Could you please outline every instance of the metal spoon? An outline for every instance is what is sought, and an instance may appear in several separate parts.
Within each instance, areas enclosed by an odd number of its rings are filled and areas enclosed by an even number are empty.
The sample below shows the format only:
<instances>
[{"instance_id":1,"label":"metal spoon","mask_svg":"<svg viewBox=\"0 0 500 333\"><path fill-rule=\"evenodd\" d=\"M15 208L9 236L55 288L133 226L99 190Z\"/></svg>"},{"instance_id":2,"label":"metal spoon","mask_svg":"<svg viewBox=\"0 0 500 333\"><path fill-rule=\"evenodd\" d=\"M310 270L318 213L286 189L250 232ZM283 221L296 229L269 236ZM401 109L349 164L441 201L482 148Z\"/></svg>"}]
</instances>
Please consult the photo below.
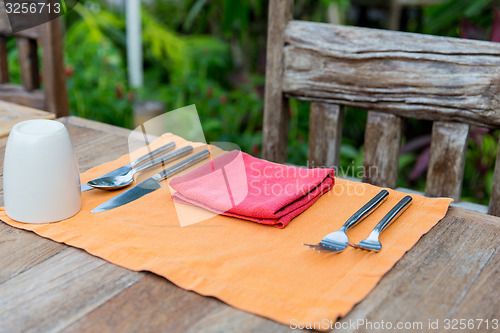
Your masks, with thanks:
<instances>
[{"instance_id":1,"label":"metal spoon","mask_svg":"<svg viewBox=\"0 0 500 333\"><path fill-rule=\"evenodd\" d=\"M190 154L193 150L193 146L187 146L171 152L149 161L148 162L133 168L129 172L124 175L113 176L103 177L92 180L87 184L97 189L108 190L114 190L122 188L127 186L131 184L134 180L134 175L138 172L143 171L163 162L168 163Z\"/></svg>"},{"instance_id":2,"label":"metal spoon","mask_svg":"<svg viewBox=\"0 0 500 333\"><path fill-rule=\"evenodd\" d=\"M163 152L169 151L175 148L176 145L175 142L170 142L159 148L140 157L128 164L124 166L118 168L105 174L100 176L99 178L107 177L124 175L128 173L131 169L147 161L151 158ZM81 191L83 192L87 191L95 189L86 183L81 185Z\"/></svg>"}]
</instances>

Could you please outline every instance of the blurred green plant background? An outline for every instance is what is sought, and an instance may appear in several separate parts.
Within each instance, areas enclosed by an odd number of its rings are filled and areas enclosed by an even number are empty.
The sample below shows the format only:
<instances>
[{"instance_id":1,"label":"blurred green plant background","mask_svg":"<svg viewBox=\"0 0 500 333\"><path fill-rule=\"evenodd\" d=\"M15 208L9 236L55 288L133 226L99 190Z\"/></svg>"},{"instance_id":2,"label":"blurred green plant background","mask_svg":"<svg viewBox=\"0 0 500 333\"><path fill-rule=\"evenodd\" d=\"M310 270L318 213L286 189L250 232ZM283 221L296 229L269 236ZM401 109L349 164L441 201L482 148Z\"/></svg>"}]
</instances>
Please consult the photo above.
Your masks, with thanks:
<instances>
[{"instance_id":1,"label":"blurred green plant background","mask_svg":"<svg viewBox=\"0 0 500 333\"><path fill-rule=\"evenodd\" d=\"M75 115L129 128L133 126L132 113L134 102L146 100L163 101L167 111L195 103L208 141L228 141L238 144L245 152L260 156L263 106L268 1L258 0L233 1L229 0L144 0L142 7L142 22L144 61L144 86L140 89L131 89L127 81L125 29L125 14L123 9L101 0L84 0L64 17L65 35L65 63L71 113ZM480 27L487 33L493 26L493 9L498 3L492 0L444 0L438 4L425 7L415 15L405 15L407 31L456 37L464 35L461 30L466 25ZM487 205L492 184L493 170L497 148L498 134L482 128L472 128L469 143L462 198ZM398 185L424 191L432 123L407 119L405 127ZM357 0L323 0L319 1L295 0L294 18L328 23L333 9L343 24L356 24ZM364 129L367 111L347 108L341 151L341 168L354 170L362 165ZM289 163L306 166L309 113L309 103L292 100L290 111L292 116L289 139ZM11 76L19 81L16 49L12 43L9 54ZM383 27L384 22L372 22L368 26Z\"/></svg>"}]
</instances>

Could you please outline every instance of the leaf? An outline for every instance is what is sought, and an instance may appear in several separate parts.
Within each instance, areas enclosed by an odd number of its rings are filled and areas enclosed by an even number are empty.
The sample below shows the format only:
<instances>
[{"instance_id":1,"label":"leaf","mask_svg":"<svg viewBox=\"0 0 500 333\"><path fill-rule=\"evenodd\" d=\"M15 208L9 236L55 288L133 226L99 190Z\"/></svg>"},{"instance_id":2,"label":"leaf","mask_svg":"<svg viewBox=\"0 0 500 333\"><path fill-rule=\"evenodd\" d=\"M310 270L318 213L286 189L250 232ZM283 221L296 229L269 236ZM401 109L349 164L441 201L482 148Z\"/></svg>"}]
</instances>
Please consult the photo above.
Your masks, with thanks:
<instances>
[{"instance_id":1,"label":"leaf","mask_svg":"<svg viewBox=\"0 0 500 333\"><path fill-rule=\"evenodd\" d=\"M351 145L343 144L341 144L341 156L350 159L354 159L359 155L359 151L356 148Z\"/></svg>"},{"instance_id":2,"label":"leaf","mask_svg":"<svg viewBox=\"0 0 500 333\"><path fill-rule=\"evenodd\" d=\"M207 2L207 0L197 0L191 8L186 16L185 21L183 25L183 28L185 31L190 30L195 19L199 14L201 10L205 5Z\"/></svg>"},{"instance_id":3,"label":"leaf","mask_svg":"<svg viewBox=\"0 0 500 333\"><path fill-rule=\"evenodd\" d=\"M472 23L466 19L462 19L460 22L460 36L463 38L469 39L484 40L486 39L486 32L483 28Z\"/></svg>"},{"instance_id":4,"label":"leaf","mask_svg":"<svg viewBox=\"0 0 500 333\"><path fill-rule=\"evenodd\" d=\"M222 23L223 31L230 36L231 32L235 29L241 31L245 30L248 26L251 9L251 7L243 1L226 0L224 1L223 12L224 14Z\"/></svg>"},{"instance_id":5,"label":"leaf","mask_svg":"<svg viewBox=\"0 0 500 333\"><path fill-rule=\"evenodd\" d=\"M482 10L487 9L491 4L491 0L475 0L470 2L464 12L465 16L469 18L480 14Z\"/></svg>"},{"instance_id":6,"label":"leaf","mask_svg":"<svg viewBox=\"0 0 500 333\"><path fill-rule=\"evenodd\" d=\"M489 197L491 195L492 187L493 187L494 173L493 169L490 169L485 176L485 189Z\"/></svg>"},{"instance_id":7,"label":"leaf","mask_svg":"<svg viewBox=\"0 0 500 333\"><path fill-rule=\"evenodd\" d=\"M490 33L490 37L489 40L493 42L500 42L500 12L499 10L496 6L494 9L494 15L493 22Z\"/></svg>"},{"instance_id":8,"label":"leaf","mask_svg":"<svg viewBox=\"0 0 500 333\"><path fill-rule=\"evenodd\" d=\"M463 1L447 0L442 3L434 6L428 6L426 9L426 16L432 18L425 24L425 32L433 34L438 34L442 33L441 30L445 29L451 25L456 26L456 22L458 18L463 16L464 10L465 12L467 6L467 2ZM454 31L452 35L456 35Z\"/></svg>"}]
</instances>

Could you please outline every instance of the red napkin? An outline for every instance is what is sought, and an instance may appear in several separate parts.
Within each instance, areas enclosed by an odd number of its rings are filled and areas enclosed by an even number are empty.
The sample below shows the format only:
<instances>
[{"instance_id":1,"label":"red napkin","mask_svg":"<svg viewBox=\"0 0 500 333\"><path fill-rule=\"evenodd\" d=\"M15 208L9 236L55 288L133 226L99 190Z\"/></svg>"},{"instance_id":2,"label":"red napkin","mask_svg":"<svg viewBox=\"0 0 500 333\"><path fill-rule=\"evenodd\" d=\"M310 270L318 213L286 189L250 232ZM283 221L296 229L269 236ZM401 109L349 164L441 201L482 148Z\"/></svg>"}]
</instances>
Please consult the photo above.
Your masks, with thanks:
<instances>
[{"instance_id":1,"label":"red napkin","mask_svg":"<svg viewBox=\"0 0 500 333\"><path fill-rule=\"evenodd\" d=\"M169 184L175 191L173 198L179 202L195 205L217 213L283 228L287 226L291 220L308 208L334 185L334 169L310 169L280 165L256 158L239 151L231 151L196 169L186 174L172 179Z\"/></svg>"}]
</instances>

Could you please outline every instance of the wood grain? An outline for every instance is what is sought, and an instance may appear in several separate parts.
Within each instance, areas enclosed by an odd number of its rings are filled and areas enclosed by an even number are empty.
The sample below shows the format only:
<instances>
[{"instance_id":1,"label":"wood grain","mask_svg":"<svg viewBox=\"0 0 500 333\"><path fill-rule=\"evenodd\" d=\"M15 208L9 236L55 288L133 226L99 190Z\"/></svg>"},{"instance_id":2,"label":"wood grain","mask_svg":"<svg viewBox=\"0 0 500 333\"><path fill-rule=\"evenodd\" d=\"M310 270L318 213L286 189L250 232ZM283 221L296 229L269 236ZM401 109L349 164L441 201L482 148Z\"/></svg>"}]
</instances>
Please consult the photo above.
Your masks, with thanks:
<instances>
[{"instance_id":1,"label":"wood grain","mask_svg":"<svg viewBox=\"0 0 500 333\"><path fill-rule=\"evenodd\" d=\"M61 27L59 18L54 19L42 25L13 34L10 27L3 0L0 0L0 37L9 36L17 37L17 42L19 53L19 61L23 87L7 84L0 84L0 99L48 111L53 113L58 117L69 116L69 106L66 86L64 64L62 37ZM8 83L8 77L2 61L2 44L0 39L0 83ZM42 57L42 69L43 89L39 91L40 83L40 78L38 65L37 45L40 46Z\"/></svg>"},{"instance_id":2,"label":"wood grain","mask_svg":"<svg viewBox=\"0 0 500 333\"><path fill-rule=\"evenodd\" d=\"M32 108L10 103L4 101L0 101L0 137L7 136L14 125L22 121L30 119L55 119L55 115L51 113Z\"/></svg>"},{"instance_id":3,"label":"wood grain","mask_svg":"<svg viewBox=\"0 0 500 333\"><path fill-rule=\"evenodd\" d=\"M106 262L77 249L42 238L32 233L19 230L2 223L0 227L0 262L2 269L0 276L0 313L1 331L23 332L38 331L58 331L110 299L117 293L142 278L144 274L130 271ZM80 122L72 117L63 119L72 138L81 171L82 171L128 152L128 141L126 135L118 136L107 132L104 125L96 130L67 123ZM2 182L2 169L6 138L0 140L0 207L3 203ZM114 129L110 125L110 132Z\"/></svg>"},{"instance_id":4,"label":"wood grain","mask_svg":"<svg viewBox=\"0 0 500 333\"><path fill-rule=\"evenodd\" d=\"M368 114L365 133L364 150L364 171L363 182L367 182L378 186L394 188L397 186L398 170L398 166L401 143L403 125L400 117L391 114L387 114L371 111Z\"/></svg>"},{"instance_id":5,"label":"wood grain","mask_svg":"<svg viewBox=\"0 0 500 333\"><path fill-rule=\"evenodd\" d=\"M444 332L443 322L445 318L484 319L491 320L500 316L500 302L498 297L487 295L496 295L498 291L490 292L494 286L500 286L498 275L492 279L492 274L499 269L494 266L500 244L500 219L494 217L490 219L485 215L451 207L447 216L427 234L423 236L419 243L406 254L380 282L364 301L357 305L341 322L355 321L360 318L374 322L383 320L395 324L399 322L421 322L427 326L429 320L439 320L441 324L437 332ZM358 331L353 329L339 330L343 332L374 332L361 327ZM411 332L430 331L425 325L421 330L397 330ZM482 329L483 332L494 331Z\"/></svg>"},{"instance_id":6,"label":"wood grain","mask_svg":"<svg viewBox=\"0 0 500 333\"><path fill-rule=\"evenodd\" d=\"M290 331L286 327L270 320L243 312L228 306L216 299L202 296L193 292L182 290L161 277L149 273L146 277L118 295L105 304L65 329L69 331L86 332L206 332L228 332L242 330L247 331L262 332L266 331L279 332ZM129 314L133 314L133 320L130 320ZM130 302L131 298L135 302Z\"/></svg>"},{"instance_id":7,"label":"wood grain","mask_svg":"<svg viewBox=\"0 0 500 333\"><path fill-rule=\"evenodd\" d=\"M63 50L62 33L59 17L40 26L41 33L40 42L42 53L44 89L46 96L46 110L53 113L58 117L69 116L69 105L66 86Z\"/></svg>"},{"instance_id":8,"label":"wood grain","mask_svg":"<svg viewBox=\"0 0 500 333\"><path fill-rule=\"evenodd\" d=\"M46 97L42 90L36 90L32 92L28 92L21 86L8 83L6 84L0 84L0 100L14 103L22 105L41 110L45 110Z\"/></svg>"},{"instance_id":9,"label":"wood grain","mask_svg":"<svg viewBox=\"0 0 500 333\"><path fill-rule=\"evenodd\" d=\"M233 308L216 299L180 289L164 279L153 274L128 271L85 253L0 223L0 265L3 269L0 274L0 331L40 331L63 332L69 331L106 332L116 331L221 332L240 330L260 332L289 331L288 327ZM366 299L356 306L343 320L361 318L372 321L421 321L427 323L429 319L461 318L465 317L491 319L500 317L499 297L495 297L500 286L498 268L500 241L500 218L451 207L446 217L416 244L384 277ZM62 120L68 128L74 144L80 167L82 171L127 152L127 130L120 131L113 127L98 123L67 117ZM0 194L1 190L2 162L6 139L0 137ZM437 332L445 331L442 326Z\"/></svg>"},{"instance_id":10,"label":"wood grain","mask_svg":"<svg viewBox=\"0 0 500 333\"><path fill-rule=\"evenodd\" d=\"M8 54L7 45L7 41L6 37L0 35L0 84L5 83L9 81L8 62L7 56Z\"/></svg>"},{"instance_id":11,"label":"wood grain","mask_svg":"<svg viewBox=\"0 0 500 333\"><path fill-rule=\"evenodd\" d=\"M38 67L39 67L38 63L37 44L36 40L21 37L16 39L21 76L23 87L28 91L32 91L36 89L40 88L40 77Z\"/></svg>"},{"instance_id":12,"label":"wood grain","mask_svg":"<svg viewBox=\"0 0 500 333\"><path fill-rule=\"evenodd\" d=\"M124 128L113 125L103 123L89 119L72 116L64 117L57 119L67 125L75 125L69 128L80 128L84 130L90 128L95 131L99 131L108 134L116 136L124 137L128 137L132 132L128 129Z\"/></svg>"},{"instance_id":13,"label":"wood grain","mask_svg":"<svg viewBox=\"0 0 500 333\"><path fill-rule=\"evenodd\" d=\"M0 266L3 268L0 272L0 284L5 281L15 278L16 276L60 252L65 246L40 237L32 233L25 232L21 230L10 227L2 223L0 225L0 254Z\"/></svg>"},{"instance_id":14,"label":"wood grain","mask_svg":"<svg viewBox=\"0 0 500 333\"><path fill-rule=\"evenodd\" d=\"M455 200L459 200L461 195L462 183L465 164L465 157L467 146L467 140L469 129L469 125L465 124L442 122L434 122L432 132L432 138L430 156L426 182L426 195L431 196L444 196L453 198Z\"/></svg>"},{"instance_id":15,"label":"wood grain","mask_svg":"<svg viewBox=\"0 0 500 333\"><path fill-rule=\"evenodd\" d=\"M497 43L352 27L300 21L289 21L285 32L285 67L282 89L286 95L308 100L358 107L398 115L404 117L460 122L492 127L500 127L500 45Z\"/></svg>"},{"instance_id":16,"label":"wood grain","mask_svg":"<svg viewBox=\"0 0 500 333\"><path fill-rule=\"evenodd\" d=\"M309 146L308 167L326 167L331 168L339 166L340 152L340 148L342 137L342 127L344 115L344 111L342 107L337 105L320 103L311 103L310 111L309 132Z\"/></svg>"},{"instance_id":17,"label":"wood grain","mask_svg":"<svg viewBox=\"0 0 500 333\"><path fill-rule=\"evenodd\" d=\"M282 91L283 63L283 49L280 45L284 45L284 32L287 22L292 18L293 10L293 0L271 0L269 3L269 12L267 46L265 95L264 106L263 139L262 155L264 159L279 162L285 162L287 154L288 131L290 115L288 101L283 95Z\"/></svg>"},{"instance_id":18,"label":"wood grain","mask_svg":"<svg viewBox=\"0 0 500 333\"><path fill-rule=\"evenodd\" d=\"M35 266L17 275L15 279L11 279L0 284L0 301L2 329L8 331L35 332L52 330L56 331L61 329L69 323L108 301L119 292L142 278L142 274L130 271L108 263L103 260L89 255L82 250L71 248L67 248Z\"/></svg>"}]
</instances>

